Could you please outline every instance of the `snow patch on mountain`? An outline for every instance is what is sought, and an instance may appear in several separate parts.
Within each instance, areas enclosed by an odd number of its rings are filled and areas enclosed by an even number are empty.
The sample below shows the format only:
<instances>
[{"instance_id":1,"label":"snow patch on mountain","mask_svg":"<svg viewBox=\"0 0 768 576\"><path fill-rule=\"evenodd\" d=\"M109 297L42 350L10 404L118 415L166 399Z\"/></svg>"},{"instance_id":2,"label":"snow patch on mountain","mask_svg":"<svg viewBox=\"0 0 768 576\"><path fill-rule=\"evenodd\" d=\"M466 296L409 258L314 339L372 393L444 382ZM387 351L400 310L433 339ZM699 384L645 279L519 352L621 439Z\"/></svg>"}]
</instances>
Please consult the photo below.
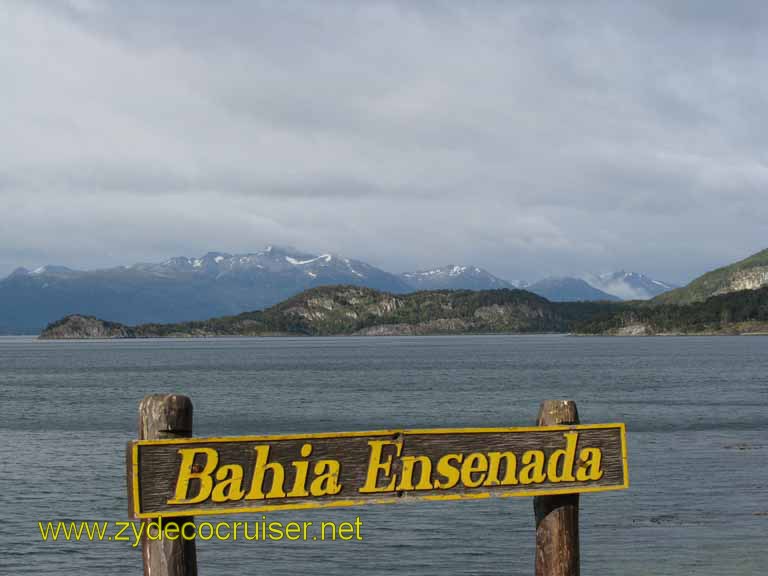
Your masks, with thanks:
<instances>
[{"instance_id":1,"label":"snow patch on mountain","mask_svg":"<svg viewBox=\"0 0 768 576\"><path fill-rule=\"evenodd\" d=\"M589 274L582 277L585 281L595 288L618 297L624 300L646 300L677 287L673 284L654 279L642 273L621 271L599 274Z\"/></svg>"},{"instance_id":2,"label":"snow patch on mountain","mask_svg":"<svg viewBox=\"0 0 768 576\"><path fill-rule=\"evenodd\" d=\"M64 266L54 265L46 265L37 268L27 273L33 276L50 275L66 275L75 274L77 271ZM14 272L18 272L18 270Z\"/></svg>"},{"instance_id":3,"label":"snow patch on mountain","mask_svg":"<svg viewBox=\"0 0 768 576\"><path fill-rule=\"evenodd\" d=\"M497 277L485 270L476 266L451 264L446 266L401 274L401 278L414 289L419 290L442 289L471 289L476 290L489 289L512 288L513 284Z\"/></svg>"},{"instance_id":4,"label":"snow patch on mountain","mask_svg":"<svg viewBox=\"0 0 768 576\"><path fill-rule=\"evenodd\" d=\"M296 265L303 265L323 260L328 263L334 258L329 254L324 254L319 256L312 258L304 260L299 260L293 257L289 256L285 256L285 260L291 264Z\"/></svg>"}]
</instances>

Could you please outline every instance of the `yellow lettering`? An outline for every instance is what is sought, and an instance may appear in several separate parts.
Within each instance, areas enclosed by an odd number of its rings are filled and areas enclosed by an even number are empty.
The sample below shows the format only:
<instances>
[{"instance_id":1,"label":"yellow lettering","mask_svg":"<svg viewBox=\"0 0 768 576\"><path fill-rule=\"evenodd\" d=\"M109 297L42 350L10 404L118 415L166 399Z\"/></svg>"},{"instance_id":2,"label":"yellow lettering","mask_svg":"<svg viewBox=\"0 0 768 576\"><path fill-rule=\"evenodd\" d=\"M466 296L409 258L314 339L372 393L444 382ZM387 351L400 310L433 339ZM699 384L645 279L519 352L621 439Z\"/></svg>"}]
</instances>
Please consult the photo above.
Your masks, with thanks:
<instances>
[{"instance_id":1,"label":"yellow lettering","mask_svg":"<svg viewBox=\"0 0 768 576\"><path fill-rule=\"evenodd\" d=\"M461 471L461 480L463 485L468 488L474 488L480 486L485 479L485 473L488 467L488 461L485 455L481 453L470 453L464 460ZM476 478L472 476L480 474Z\"/></svg>"},{"instance_id":2,"label":"yellow lettering","mask_svg":"<svg viewBox=\"0 0 768 576\"><path fill-rule=\"evenodd\" d=\"M241 487L242 485L243 471L242 466L235 464L221 466L216 473L216 484L211 495L211 499L215 502L222 502L243 499L244 492Z\"/></svg>"},{"instance_id":3,"label":"yellow lettering","mask_svg":"<svg viewBox=\"0 0 768 576\"><path fill-rule=\"evenodd\" d=\"M484 486L505 485L515 485L518 483L516 475L516 455L512 452L488 452L489 465L488 474ZM503 480L499 481L500 465L502 458L505 460L504 472L504 476Z\"/></svg>"},{"instance_id":4,"label":"yellow lettering","mask_svg":"<svg viewBox=\"0 0 768 576\"><path fill-rule=\"evenodd\" d=\"M573 482L575 479L573 475L573 468L576 455L576 450L578 439L578 433L574 432L564 433L566 440L566 448L553 451L550 457L547 467L547 476L548 480L554 483L565 482ZM558 467L562 459L562 465L559 472Z\"/></svg>"},{"instance_id":5,"label":"yellow lettering","mask_svg":"<svg viewBox=\"0 0 768 576\"><path fill-rule=\"evenodd\" d=\"M314 471L316 477L312 482L310 488L310 492L312 496L334 495L339 493L342 487L339 482L340 464L337 460L320 460L315 464Z\"/></svg>"},{"instance_id":6,"label":"yellow lettering","mask_svg":"<svg viewBox=\"0 0 768 576\"><path fill-rule=\"evenodd\" d=\"M601 460L602 454L600 448L584 448L580 453L579 457L581 464L577 470L576 479L579 481L595 481L600 479L603 475L603 471L601 468Z\"/></svg>"},{"instance_id":7,"label":"yellow lettering","mask_svg":"<svg viewBox=\"0 0 768 576\"><path fill-rule=\"evenodd\" d=\"M305 461L296 461L292 463L296 471L296 473L293 488L287 495L289 497L305 497L309 495L309 493L306 488L306 481L308 473L309 462ZM307 458L312 452L312 444L304 444L301 449L300 453L303 458Z\"/></svg>"},{"instance_id":8,"label":"yellow lettering","mask_svg":"<svg viewBox=\"0 0 768 576\"><path fill-rule=\"evenodd\" d=\"M401 458L402 464L402 472L400 481L396 490L428 490L432 489L431 476L431 460L426 456L405 456ZM419 483L414 488L413 481L413 476L415 465L418 461L419 465Z\"/></svg>"},{"instance_id":9,"label":"yellow lettering","mask_svg":"<svg viewBox=\"0 0 768 576\"><path fill-rule=\"evenodd\" d=\"M360 493L390 492L394 490L396 479L393 477L389 483L383 487L378 486L380 472L384 474L384 479L388 478L391 472L392 458L392 454L389 454L383 462L382 460L383 446L395 446L398 457L402 449L402 443L389 440L372 440L368 442L370 448L369 461L366 476L366 480L362 488L358 489Z\"/></svg>"},{"instance_id":10,"label":"yellow lettering","mask_svg":"<svg viewBox=\"0 0 768 576\"><path fill-rule=\"evenodd\" d=\"M446 454L439 459L436 467L437 473L444 478L440 480L435 480L434 485L434 489L449 489L454 487L460 480L460 471L458 466L452 466L450 461L455 460L459 466L463 459L463 454Z\"/></svg>"},{"instance_id":11,"label":"yellow lettering","mask_svg":"<svg viewBox=\"0 0 768 576\"><path fill-rule=\"evenodd\" d=\"M284 536L282 523L275 521L268 524L268 528L270 533L268 538L272 541L278 541L282 540Z\"/></svg>"},{"instance_id":12,"label":"yellow lettering","mask_svg":"<svg viewBox=\"0 0 768 576\"><path fill-rule=\"evenodd\" d=\"M170 504L192 504L204 501L209 497L213 484L213 479L211 475L218 463L218 453L213 448L184 448L177 450L182 458L174 497L166 502ZM197 495L193 497L188 496L189 484L191 479L198 479L200 485ZM201 471L193 471L195 458L198 454L206 456L205 465Z\"/></svg>"},{"instance_id":13,"label":"yellow lettering","mask_svg":"<svg viewBox=\"0 0 768 576\"><path fill-rule=\"evenodd\" d=\"M519 475L519 481L521 484L542 483L546 478L544 471L544 466L545 456L543 451L535 450L525 451L520 462L525 465L521 469Z\"/></svg>"},{"instance_id":14,"label":"yellow lettering","mask_svg":"<svg viewBox=\"0 0 768 576\"><path fill-rule=\"evenodd\" d=\"M250 500L278 498L282 498L286 496L283 486L285 473L281 464L268 462L270 447L269 445L261 445L254 448L257 454L249 493L248 493L245 500ZM272 480L270 491L265 495L263 488L266 470L270 470L272 474Z\"/></svg>"}]
</instances>

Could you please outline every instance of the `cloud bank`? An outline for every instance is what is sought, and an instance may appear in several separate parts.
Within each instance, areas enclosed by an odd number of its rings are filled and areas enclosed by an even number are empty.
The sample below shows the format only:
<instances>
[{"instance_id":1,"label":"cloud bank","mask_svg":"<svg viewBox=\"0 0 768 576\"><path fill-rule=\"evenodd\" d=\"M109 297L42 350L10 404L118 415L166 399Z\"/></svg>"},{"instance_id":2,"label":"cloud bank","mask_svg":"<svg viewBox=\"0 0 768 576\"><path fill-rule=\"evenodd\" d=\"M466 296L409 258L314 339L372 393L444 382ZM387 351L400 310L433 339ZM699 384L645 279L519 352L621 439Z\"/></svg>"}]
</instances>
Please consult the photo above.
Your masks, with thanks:
<instances>
[{"instance_id":1,"label":"cloud bank","mask_svg":"<svg viewBox=\"0 0 768 576\"><path fill-rule=\"evenodd\" d=\"M58 263L76 267L108 266L218 250L247 253L272 242L349 255L393 271L471 262L510 280L626 268L678 282L766 247L768 156L765 3L676 3L400 2L111 2L95 0L50 3L11 0L0 5L0 58L2 125L0 136L0 275L18 266Z\"/></svg>"}]
</instances>

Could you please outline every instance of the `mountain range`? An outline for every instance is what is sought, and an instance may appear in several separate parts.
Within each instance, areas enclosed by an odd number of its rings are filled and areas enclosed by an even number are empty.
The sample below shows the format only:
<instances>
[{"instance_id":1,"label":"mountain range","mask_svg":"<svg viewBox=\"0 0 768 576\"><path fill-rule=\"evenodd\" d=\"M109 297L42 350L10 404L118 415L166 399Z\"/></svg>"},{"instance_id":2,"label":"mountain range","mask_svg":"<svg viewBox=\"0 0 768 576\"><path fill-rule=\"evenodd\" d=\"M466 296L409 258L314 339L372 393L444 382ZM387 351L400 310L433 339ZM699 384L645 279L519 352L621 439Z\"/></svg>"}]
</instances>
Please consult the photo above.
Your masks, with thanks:
<instances>
[{"instance_id":1,"label":"mountain range","mask_svg":"<svg viewBox=\"0 0 768 576\"><path fill-rule=\"evenodd\" d=\"M401 280L413 290L466 289L474 290L485 290L507 288L516 288L518 284L503 280L483 269L475 266L448 265L438 268L413 272L400 273Z\"/></svg>"},{"instance_id":2,"label":"mountain range","mask_svg":"<svg viewBox=\"0 0 768 576\"><path fill-rule=\"evenodd\" d=\"M18 269L0 282L0 333L36 333L53 320L74 312L110 318L121 323L174 322L201 319L265 308L309 288L334 284L365 286L388 292L400 293L413 290L400 277L359 261L328 254L314 255L287 248L269 246L262 251L236 255L212 252L198 258L176 257L157 264L143 263L100 270L83 271L57 266L45 266L34 270Z\"/></svg>"},{"instance_id":3,"label":"mountain range","mask_svg":"<svg viewBox=\"0 0 768 576\"><path fill-rule=\"evenodd\" d=\"M267 308L305 290L325 285L346 285L366 287L394 294L402 294L416 291L453 289L486 290L522 288L554 302L636 299L654 298L649 303L686 303L746 287L758 287L768 282L768 250L730 266L708 273L684 288L677 289L672 285L638 273L622 271L608 274L546 279L530 284L506 281L477 266L453 265L395 275L361 261L327 253L316 255L285 247L269 246L260 251L246 254L211 252L199 258L175 257L160 263L142 263L99 270L85 271L50 265L31 270L19 268L0 282L0 334L37 333L55 319L74 313L100 317L124 324L172 323L238 314Z\"/></svg>"}]
</instances>

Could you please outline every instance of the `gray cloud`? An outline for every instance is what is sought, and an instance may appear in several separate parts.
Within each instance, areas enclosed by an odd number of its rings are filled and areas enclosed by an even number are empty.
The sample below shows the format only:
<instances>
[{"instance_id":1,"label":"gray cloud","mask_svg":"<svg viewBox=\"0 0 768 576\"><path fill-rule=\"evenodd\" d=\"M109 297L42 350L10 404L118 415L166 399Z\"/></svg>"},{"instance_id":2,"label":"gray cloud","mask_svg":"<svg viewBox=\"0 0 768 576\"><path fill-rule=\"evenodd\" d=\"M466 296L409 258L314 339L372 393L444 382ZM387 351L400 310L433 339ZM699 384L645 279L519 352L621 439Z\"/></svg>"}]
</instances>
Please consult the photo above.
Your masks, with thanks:
<instances>
[{"instance_id":1,"label":"gray cloud","mask_svg":"<svg viewBox=\"0 0 768 576\"><path fill-rule=\"evenodd\" d=\"M112 265L211 250L248 251L272 242L348 254L394 271L455 262L475 263L511 279L628 267L677 282L765 247L768 171L766 119L768 84L764 76L766 10L762 3L506 2L189 2L165 1L134 3L111 1L11 2L0 5L0 73L6 81L0 95L3 112L0 152L0 275L16 266L60 263L77 267Z\"/></svg>"}]
</instances>

